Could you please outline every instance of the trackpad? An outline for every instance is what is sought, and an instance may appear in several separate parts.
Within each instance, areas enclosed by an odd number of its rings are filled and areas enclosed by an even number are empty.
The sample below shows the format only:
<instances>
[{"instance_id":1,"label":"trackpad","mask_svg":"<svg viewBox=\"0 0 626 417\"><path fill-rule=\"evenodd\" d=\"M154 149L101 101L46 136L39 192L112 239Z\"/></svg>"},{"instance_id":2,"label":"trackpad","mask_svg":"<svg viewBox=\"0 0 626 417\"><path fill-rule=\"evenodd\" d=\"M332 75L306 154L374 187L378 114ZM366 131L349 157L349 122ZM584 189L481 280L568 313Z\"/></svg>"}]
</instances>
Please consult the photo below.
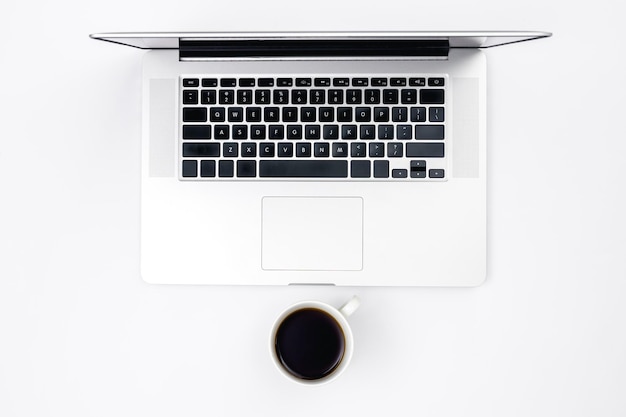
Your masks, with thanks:
<instances>
[{"instance_id":1,"label":"trackpad","mask_svg":"<svg viewBox=\"0 0 626 417\"><path fill-rule=\"evenodd\" d=\"M262 268L269 270L361 270L363 262L363 199L359 197L263 197L262 202Z\"/></svg>"}]
</instances>

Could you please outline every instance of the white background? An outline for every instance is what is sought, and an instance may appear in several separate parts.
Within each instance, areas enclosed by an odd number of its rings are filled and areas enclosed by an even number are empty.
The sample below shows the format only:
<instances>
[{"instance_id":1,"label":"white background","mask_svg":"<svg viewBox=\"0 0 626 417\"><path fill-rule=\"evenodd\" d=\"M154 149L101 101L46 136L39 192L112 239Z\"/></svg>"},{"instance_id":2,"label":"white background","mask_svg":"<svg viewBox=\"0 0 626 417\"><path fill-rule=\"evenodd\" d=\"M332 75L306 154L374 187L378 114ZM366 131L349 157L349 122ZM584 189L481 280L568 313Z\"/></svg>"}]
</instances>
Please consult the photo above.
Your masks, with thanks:
<instances>
[{"instance_id":1,"label":"white background","mask_svg":"<svg viewBox=\"0 0 626 417\"><path fill-rule=\"evenodd\" d=\"M64 1L1 2L0 15L0 416L347 416L626 416L626 156L623 16L610 1L548 3L544 1L503 2L495 1L265 1L233 2L189 1ZM294 30L553 30L553 38L489 50L488 279L482 287L467 289L303 288L253 288L150 286L139 277L140 97L141 51L89 40L88 33L109 31L188 30ZM337 381L322 387L301 387L287 380L274 369L268 355L267 338L274 316L291 303L310 298L339 305L354 293L362 298L362 306L351 319L356 343L352 365Z\"/></svg>"}]
</instances>

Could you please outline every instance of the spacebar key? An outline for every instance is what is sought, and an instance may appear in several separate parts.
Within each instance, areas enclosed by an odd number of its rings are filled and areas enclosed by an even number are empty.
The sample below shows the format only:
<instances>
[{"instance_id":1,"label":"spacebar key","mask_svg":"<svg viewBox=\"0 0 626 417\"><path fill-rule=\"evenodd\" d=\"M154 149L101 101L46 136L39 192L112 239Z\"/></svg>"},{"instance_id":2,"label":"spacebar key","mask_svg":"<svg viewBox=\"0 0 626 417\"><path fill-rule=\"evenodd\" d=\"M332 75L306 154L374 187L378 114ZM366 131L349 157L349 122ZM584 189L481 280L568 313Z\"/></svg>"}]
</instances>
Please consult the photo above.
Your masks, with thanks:
<instances>
[{"instance_id":1,"label":"spacebar key","mask_svg":"<svg viewBox=\"0 0 626 417\"><path fill-rule=\"evenodd\" d=\"M301 160L261 160L259 163L259 177L280 177L303 178L347 178L348 174L348 163L344 160L337 161Z\"/></svg>"}]
</instances>

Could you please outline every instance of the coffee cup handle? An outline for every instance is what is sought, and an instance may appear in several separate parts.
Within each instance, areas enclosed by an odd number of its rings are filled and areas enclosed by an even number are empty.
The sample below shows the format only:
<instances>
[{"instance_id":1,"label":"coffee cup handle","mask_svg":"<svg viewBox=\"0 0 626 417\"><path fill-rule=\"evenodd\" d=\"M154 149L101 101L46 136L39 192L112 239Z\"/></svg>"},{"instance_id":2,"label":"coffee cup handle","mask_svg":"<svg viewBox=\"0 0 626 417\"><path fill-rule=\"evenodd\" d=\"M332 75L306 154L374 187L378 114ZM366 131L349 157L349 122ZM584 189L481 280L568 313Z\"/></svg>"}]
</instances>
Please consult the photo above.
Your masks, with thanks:
<instances>
[{"instance_id":1,"label":"coffee cup handle","mask_svg":"<svg viewBox=\"0 0 626 417\"><path fill-rule=\"evenodd\" d=\"M357 296L353 296L350 300L346 302L343 306L339 308L340 313L345 317L348 317L356 311L360 305L360 300Z\"/></svg>"}]
</instances>

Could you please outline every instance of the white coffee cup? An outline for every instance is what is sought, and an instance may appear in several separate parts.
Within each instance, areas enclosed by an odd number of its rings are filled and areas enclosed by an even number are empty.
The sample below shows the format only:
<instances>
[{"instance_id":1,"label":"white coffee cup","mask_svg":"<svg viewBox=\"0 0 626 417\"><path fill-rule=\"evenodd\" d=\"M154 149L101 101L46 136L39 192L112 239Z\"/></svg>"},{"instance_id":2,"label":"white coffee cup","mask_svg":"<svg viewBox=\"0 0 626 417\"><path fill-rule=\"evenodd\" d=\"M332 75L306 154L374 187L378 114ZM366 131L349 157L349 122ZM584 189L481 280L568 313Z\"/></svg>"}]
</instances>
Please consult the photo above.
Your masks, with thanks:
<instances>
[{"instance_id":1,"label":"white coffee cup","mask_svg":"<svg viewBox=\"0 0 626 417\"><path fill-rule=\"evenodd\" d=\"M332 381L345 371L351 359L353 352L353 335L347 319L360 305L360 299L355 296L338 309L326 303L315 301L305 301L299 302L285 309L277 318L272 328L270 336L270 353L274 363L280 372L292 381L307 385L319 385Z\"/></svg>"}]
</instances>

